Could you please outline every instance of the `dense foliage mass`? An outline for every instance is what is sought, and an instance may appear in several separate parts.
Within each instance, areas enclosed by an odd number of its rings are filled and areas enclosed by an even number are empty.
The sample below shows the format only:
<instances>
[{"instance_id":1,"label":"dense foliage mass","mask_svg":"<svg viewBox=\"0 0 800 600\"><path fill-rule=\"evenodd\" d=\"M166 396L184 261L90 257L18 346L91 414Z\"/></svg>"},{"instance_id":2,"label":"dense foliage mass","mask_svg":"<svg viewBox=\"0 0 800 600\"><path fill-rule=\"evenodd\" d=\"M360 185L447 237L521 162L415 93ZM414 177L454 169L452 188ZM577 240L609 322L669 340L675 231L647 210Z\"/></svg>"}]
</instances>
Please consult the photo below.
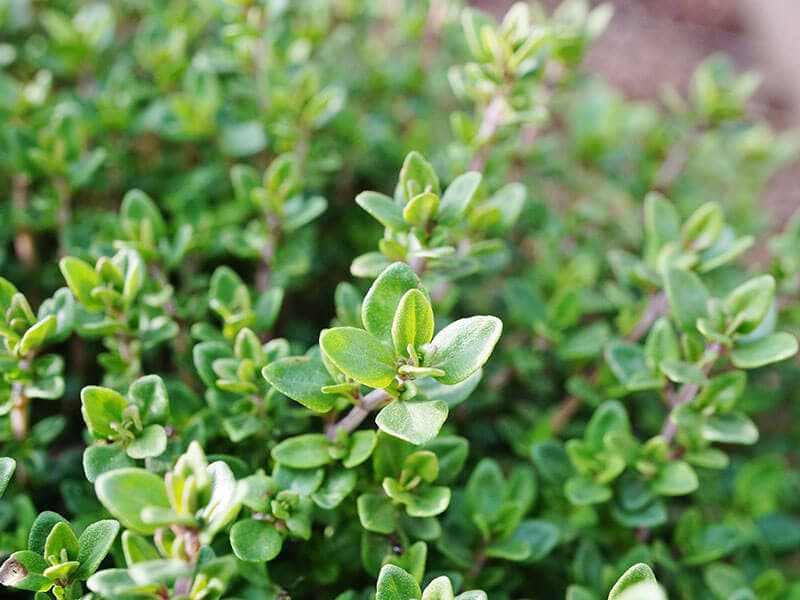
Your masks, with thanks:
<instances>
[{"instance_id":1,"label":"dense foliage mass","mask_svg":"<svg viewBox=\"0 0 800 600\"><path fill-rule=\"evenodd\" d=\"M580 71L581 57L611 16L608 7L569 0L549 16L540 7L517 4L499 21L451 0L363 2L358 0L193 0L147 1L11 0L0 3L0 375L0 527L0 583L37 598L177 599L500 600L511 598L753 600L800 600L800 480L793 469L798 436L796 332L800 329L800 218L771 238L758 195L772 172L794 155L794 141L749 118L744 108L757 82L715 57L697 68L688 93L667 92L659 103L632 102Z\"/></svg>"}]
</instances>

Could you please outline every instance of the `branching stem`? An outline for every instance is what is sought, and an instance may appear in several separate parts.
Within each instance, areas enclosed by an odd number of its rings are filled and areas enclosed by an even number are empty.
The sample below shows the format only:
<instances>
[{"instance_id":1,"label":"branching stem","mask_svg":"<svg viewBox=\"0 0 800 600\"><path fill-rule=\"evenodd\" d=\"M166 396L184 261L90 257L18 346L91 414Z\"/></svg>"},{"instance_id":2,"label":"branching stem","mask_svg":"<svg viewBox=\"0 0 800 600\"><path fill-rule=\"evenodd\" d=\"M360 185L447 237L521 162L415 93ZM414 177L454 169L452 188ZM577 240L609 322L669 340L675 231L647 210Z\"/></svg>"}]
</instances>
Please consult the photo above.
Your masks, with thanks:
<instances>
[{"instance_id":1,"label":"branching stem","mask_svg":"<svg viewBox=\"0 0 800 600\"><path fill-rule=\"evenodd\" d=\"M670 418L672 411L676 408L694 400L700 388L700 384L688 383L682 386L677 393L668 395L668 401L670 412L666 418L660 434L670 446L673 444L677 431L677 425L675 421ZM707 346L699 362L700 370L707 376L717 359L723 352L722 346L717 342L711 342Z\"/></svg>"},{"instance_id":2,"label":"branching stem","mask_svg":"<svg viewBox=\"0 0 800 600\"><path fill-rule=\"evenodd\" d=\"M625 338L628 342L635 342L640 340L645 336L657 319L667 313L668 307L668 300L665 292L662 291L652 296L639 321ZM569 422L574 415L580 408L582 404L581 400L573 395L568 395L561 403L551 419L551 431L554 435L561 431ZM595 382L599 375L599 369L595 369L588 377L589 381Z\"/></svg>"},{"instance_id":3,"label":"branching stem","mask_svg":"<svg viewBox=\"0 0 800 600\"><path fill-rule=\"evenodd\" d=\"M330 439L335 440L338 430L342 429L348 434L352 432L362 423L369 413L381 408L391 397L384 389L375 389L359 399L358 404L351 409L345 417L327 428L327 434Z\"/></svg>"}]
</instances>

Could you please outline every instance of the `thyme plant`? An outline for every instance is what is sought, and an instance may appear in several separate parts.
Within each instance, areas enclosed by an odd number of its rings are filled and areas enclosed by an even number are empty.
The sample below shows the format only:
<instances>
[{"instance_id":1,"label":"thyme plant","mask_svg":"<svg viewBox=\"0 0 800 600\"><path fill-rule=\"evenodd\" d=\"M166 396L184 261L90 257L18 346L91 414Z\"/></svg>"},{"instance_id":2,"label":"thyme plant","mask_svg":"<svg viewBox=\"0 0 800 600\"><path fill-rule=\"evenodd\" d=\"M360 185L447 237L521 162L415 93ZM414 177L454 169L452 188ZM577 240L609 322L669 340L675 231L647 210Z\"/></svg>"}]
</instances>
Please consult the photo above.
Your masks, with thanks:
<instances>
[{"instance_id":1,"label":"thyme plant","mask_svg":"<svg viewBox=\"0 0 800 600\"><path fill-rule=\"evenodd\" d=\"M365 2L354 0L11 1L0 4L0 409L0 581L23 597L62 599L501 600L514 598L752 600L800 599L800 481L795 470L800 302L800 216L772 232L758 196L774 170L795 156L796 140L751 117L746 105L758 81L715 56L698 66L688 90L669 90L659 102L633 102L581 69L581 58L612 16L608 6L568 0L550 14L538 5L518 2L499 20L452 0Z\"/></svg>"}]
</instances>

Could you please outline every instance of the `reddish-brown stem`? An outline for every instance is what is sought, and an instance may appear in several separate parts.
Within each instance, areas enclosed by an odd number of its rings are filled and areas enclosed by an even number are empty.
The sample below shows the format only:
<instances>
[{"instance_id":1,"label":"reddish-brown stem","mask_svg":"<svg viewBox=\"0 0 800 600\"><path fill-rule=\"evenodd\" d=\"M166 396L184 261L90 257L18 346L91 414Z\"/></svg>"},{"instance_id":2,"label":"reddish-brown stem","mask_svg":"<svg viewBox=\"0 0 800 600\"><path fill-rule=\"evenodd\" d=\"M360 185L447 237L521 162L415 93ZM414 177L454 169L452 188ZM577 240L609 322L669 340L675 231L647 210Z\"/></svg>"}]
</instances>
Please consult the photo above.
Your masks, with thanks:
<instances>
[{"instance_id":1,"label":"reddish-brown stem","mask_svg":"<svg viewBox=\"0 0 800 600\"><path fill-rule=\"evenodd\" d=\"M670 447L673 443L677 432L677 425L675 421L670 418L672 411L678 407L691 402L697 394L700 388L700 384L690 383L682 385L677 394L668 394L668 401L670 412L666 418L660 434L665 440ZM711 342L707 346L700 360L700 368L704 375L708 375L716 360L723 352L722 346L716 342Z\"/></svg>"},{"instance_id":2,"label":"reddish-brown stem","mask_svg":"<svg viewBox=\"0 0 800 600\"><path fill-rule=\"evenodd\" d=\"M67 253L67 229L71 216L71 194L68 181L63 175L56 175L53 180L53 185L55 189L58 205L56 219L59 244L59 256L65 256Z\"/></svg>"},{"instance_id":3,"label":"reddish-brown stem","mask_svg":"<svg viewBox=\"0 0 800 600\"><path fill-rule=\"evenodd\" d=\"M15 440L22 441L26 438L29 427L29 414L28 399L24 391L24 383L15 381L12 385L11 394L12 404L11 402L10 421L11 428Z\"/></svg>"},{"instance_id":4,"label":"reddish-brown stem","mask_svg":"<svg viewBox=\"0 0 800 600\"><path fill-rule=\"evenodd\" d=\"M492 141L501 123L506 110L506 102L504 94L498 90L487 105L483 115L483 118L478 130L477 137L480 141L480 145L477 150L470 163L470 170L482 172L485 167Z\"/></svg>"},{"instance_id":5,"label":"reddish-brown stem","mask_svg":"<svg viewBox=\"0 0 800 600\"><path fill-rule=\"evenodd\" d=\"M33 235L28 225L26 223L17 229L14 238L14 249L21 263L29 270L33 270L36 265L36 250ZM16 212L21 215L25 214L28 202L28 197L29 177L24 173L15 173L12 177L12 204Z\"/></svg>"},{"instance_id":6,"label":"reddish-brown stem","mask_svg":"<svg viewBox=\"0 0 800 600\"><path fill-rule=\"evenodd\" d=\"M625 337L626 341L634 342L638 341L644 337L658 318L665 314L668 309L668 302L665 292L662 291L652 296L640 319L631 331ZM554 435L560 432L569 422L582 405L581 400L573 395L568 395L561 403L551 418L550 429ZM599 369L595 369L588 377L590 382L595 382L599 375Z\"/></svg>"},{"instance_id":7,"label":"reddish-brown stem","mask_svg":"<svg viewBox=\"0 0 800 600\"><path fill-rule=\"evenodd\" d=\"M331 440L335 440L337 432L341 429L347 433L351 433L362 423L369 413L374 411L383 406L391 397L384 389L376 389L364 396L359 398L358 404L351 409L345 417L327 427L327 435Z\"/></svg>"}]
</instances>

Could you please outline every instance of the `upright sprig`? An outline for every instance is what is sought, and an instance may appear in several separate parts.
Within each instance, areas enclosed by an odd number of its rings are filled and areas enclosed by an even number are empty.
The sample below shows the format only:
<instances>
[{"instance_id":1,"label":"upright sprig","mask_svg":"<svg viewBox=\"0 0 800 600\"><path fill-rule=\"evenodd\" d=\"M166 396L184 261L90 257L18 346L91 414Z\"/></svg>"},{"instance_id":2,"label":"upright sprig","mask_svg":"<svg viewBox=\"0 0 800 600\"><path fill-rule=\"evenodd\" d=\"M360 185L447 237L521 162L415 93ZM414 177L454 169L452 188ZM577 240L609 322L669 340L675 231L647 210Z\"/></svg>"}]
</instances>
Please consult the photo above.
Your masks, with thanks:
<instances>
[{"instance_id":1,"label":"upright sprig","mask_svg":"<svg viewBox=\"0 0 800 600\"><path fill-rule=\"evenodd\" d=\"M356 202L384 227L384 237L378 242L380 252L370 252L356 259L350 268L355 276L375 276L392 261L404 261L418 274L433 278L435 294L438 300L448 292L450 281L474 274L495 272L508 262L509 251L502 237L516 224L525 200L524 186L514 183L508 184L486 199L479 191L482 175L474 170L457 176L442 193L437 172L420 153L412 152L406 156L393 198L373 191L363 192L356 197Z\"/></svg>"},{"instance_id":2,"label":"upright sprig","mask_svg":"<svg viewBox=\"0 0 800 600\"><path fill-rule=\"evenodd\" d=\"M538 128L546 121L551 97L568 70L579 62L587 43L602 32L611 16L610 5L601 4L590 11L585 3L569 2L548 19L539 11L522 2L513 4L499 24L488 15L473 9L462 11L462 24L466 41L473 61L461 67L452 67L448 74L451 85L456 95L475 104L474 115L456 111L451 117L451 126L463 148L455 148L460 153L471 152L469 169L483 171L487 163L490 148L518 135L524 126Z\"/></svg>"},{"instance_id":3,"label":"upright sprig","mask_svg":"<svg viewBox=\"0 0 800 600\"><path fill-rule=\"evenodd\" d=\"M394 263L385 269L373 284L364 299L361 313L362 327L334 327L320 333L320 353L307 355L305 359L291 358L276 362L265 369L264 376L280 391L316 411L327 412L333 409L341 396L354 404L347 415L330 426L328 435L335 440L340 431L349 434L357 428L370 412L380 408L375 423L385 432L415 444L425 443L436 436L447 416L447 403L437 398L438 393L446 393L446 388L464 382L480 370L501 335L502 325L496 317L480 316L457 320L434 335L433 310L417 275L405 263ZM441 384L421 390L415 382L428 377ZM365 394L362 388L372 389Z\"/></svg>"},{"instance_id":4,"label":"upright sprig","mask_svg":"<svg viewBox=\"0 0 800 600\"><path fill-rule=\"evenodd\" d=\"M0 413L8 415L7 430L19 444L25 441L30 428L30 400L38 398L54 400L62 397L65 386L63 375L64 361L59 354L44 354L46 345L61 342L72 333L75 309L75 301L69 290L62 288L40 305L38 313L34 313L27 298L9 281L0 276L0 336L4 342L0 352L3 362L2 395L6 400Z\"/></svg>"}]
</instances>

